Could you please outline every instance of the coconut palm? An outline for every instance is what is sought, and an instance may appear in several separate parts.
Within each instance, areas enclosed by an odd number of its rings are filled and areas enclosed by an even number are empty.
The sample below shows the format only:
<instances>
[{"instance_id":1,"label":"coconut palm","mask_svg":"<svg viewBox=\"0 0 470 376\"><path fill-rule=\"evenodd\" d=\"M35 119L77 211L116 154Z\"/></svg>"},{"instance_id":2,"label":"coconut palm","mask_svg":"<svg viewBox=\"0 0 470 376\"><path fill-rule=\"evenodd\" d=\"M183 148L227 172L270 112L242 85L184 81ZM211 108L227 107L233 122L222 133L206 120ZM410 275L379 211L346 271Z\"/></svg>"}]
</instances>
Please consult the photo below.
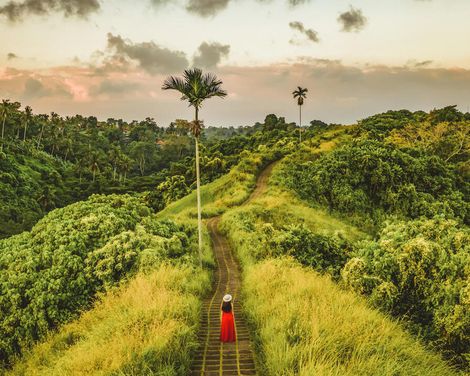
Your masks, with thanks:
<instances>
[{"instance_id":1,"label":"coconut palm","mask_svg":"<svg viewBox=\"0 0 470 376\"><path fill-rule=\"evenodd\" d=\"M23 142L27 141L26 140L27 130L28 125L30 122L32 118L32 109L30 106L26 106L25 108L24 117L24 129Z\"/></svg>"},{"instance_id":2,"label":"coconut palm","mask_svg":"<svg viewBox=\"0 0 470 376\"><path fill-rule=\"evenodd\" d=\"M302 114L301 109L303 104L306 97L306 93L308 92L308 88L301 88L299 85L298 88L294 91L292 93L294 99L297 98L297 103L299 107L299 140L301 143L301 136L302 124L301 120L302 118Z\"/></svg>"},{"instance_id":3,"label":"coconut palm","mask_svg":"<svg viewBox=\"0 0 470 376\"><path fill-rule=\"evenodd\" d=\"M198 228L198 243L200 264L202 268L202 228L201 209L200 186L199 151L199 138L204 124L198 118L200 108L202 107L203 101L212 97L218 97L222 98L227 95L226 91L221 89L222 81L218 79L214 74L209 73L203 74L201 69L193 68L184 71L182 78L170 76L165 80L162 89L165 90L176 90L182 94L181 100L187 100L190 106L194 107L195 113L195 118L188 127L195 139L197 194Z\"/></svg>"},{"instance_id":4,"label":"coconut palm","mask_svg":"<svg viewBox=\"0 0 470 376\"><path fill-rule=\"evenodd\" d=\"M2 118L2 128L1 137L2 143L0 149L0 151L3 151L3 146L4 134L6 118L8 117L10 111L10 107L11 105L9 100L8 99L6 100L2 100L1 109L0 113Z\"/></svg>"},{"instance_id":5,"label":"coconut palm","mask_svg":"<svg viewBox=\"0 0 470 376\"><path fill-rule=\"evenodd\" d=\"M37 144L37 148L39 148L41 144L42 139L44 132L44 127L47 126L49 117L49 115L45 114L41 115L39 115L39 121L41 125L40 133L38 137Z\"/></svg>"},{"instance_id":6,"label":"coconut palm","mask_svg":"<svg viewBox=\"0 0 470 376\"><path fill-rule=\"evenodd\" d=\"M88 160L89 168L92 172L93 176L93 182L95 182L96 173L100 171L100 159L98 153L94 152L95 153L91 153Z\"/></svg>"}]
</instances>

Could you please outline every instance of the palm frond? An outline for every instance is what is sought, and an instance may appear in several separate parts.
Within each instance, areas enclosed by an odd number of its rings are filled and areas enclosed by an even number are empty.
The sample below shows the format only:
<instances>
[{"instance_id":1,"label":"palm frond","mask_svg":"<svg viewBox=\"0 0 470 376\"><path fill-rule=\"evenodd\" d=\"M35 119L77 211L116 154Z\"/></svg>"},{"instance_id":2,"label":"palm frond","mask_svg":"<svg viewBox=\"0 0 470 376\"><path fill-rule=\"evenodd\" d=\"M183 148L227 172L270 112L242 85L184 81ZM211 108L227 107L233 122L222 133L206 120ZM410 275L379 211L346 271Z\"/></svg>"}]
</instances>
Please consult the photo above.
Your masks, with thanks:
<instances>
[{"instance_id":1,"label":"palm frond","mask_svg":"<svg viewBox=\"0 0 470 376\"><path fill-rule=\"evenodd\" d=\"M306 94L308 91L308 89L307 88L303 88L299 86L298 85L297 89L292 92L293 97L294 99L298 97L301 98L306 98Z\"/></svg>"},{"instance_id":2,"label":"palm frond","mask_svg":"<svg viewBox=\"0 0 470 376\"><path fill-rule=\"evenodd\" d=\"M182 78L170 76L164 82L162 89L166 90L171 89L176 90L182 93L182 100L188 100L190 106L197 108L201 107L204 100L214 96L223 97L227 95L226 91L221 89L222 81L218 79L214 74L210 73L203 74L202 70L198 68L185 69Z\"/></svg>"}]
</instances>

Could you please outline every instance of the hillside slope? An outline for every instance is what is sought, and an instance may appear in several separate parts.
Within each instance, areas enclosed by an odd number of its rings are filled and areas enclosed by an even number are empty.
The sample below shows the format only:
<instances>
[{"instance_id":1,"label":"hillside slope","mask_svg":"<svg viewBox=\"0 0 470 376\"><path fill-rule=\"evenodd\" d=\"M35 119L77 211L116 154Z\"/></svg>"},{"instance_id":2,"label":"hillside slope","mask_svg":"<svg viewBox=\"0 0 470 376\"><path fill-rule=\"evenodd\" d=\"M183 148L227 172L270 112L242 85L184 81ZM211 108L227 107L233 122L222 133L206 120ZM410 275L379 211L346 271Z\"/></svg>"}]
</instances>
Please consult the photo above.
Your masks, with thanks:
<instances>
[{"instance_id":1,"label":"hillside slope","mask_svg":"<svg viewBox=\"0 0 470 376\"><path fill-rule=\"evenodd\" d=\"M345 291L330 279L338 280L340 271L347 261L352 243L370 236L339 218L333 217L323 209L313 208L278 187L273 186L248 205L225 212L222 221L222 230L226 233L244 268L244 276L242 288L245 311L251 321L258 348L258 361L263 367L262 374L274 375L455 375L459 373L443 361L441 357L426 348L389 317L368 306L367 302L351 291Z\"/></svg>"}]
</instances>

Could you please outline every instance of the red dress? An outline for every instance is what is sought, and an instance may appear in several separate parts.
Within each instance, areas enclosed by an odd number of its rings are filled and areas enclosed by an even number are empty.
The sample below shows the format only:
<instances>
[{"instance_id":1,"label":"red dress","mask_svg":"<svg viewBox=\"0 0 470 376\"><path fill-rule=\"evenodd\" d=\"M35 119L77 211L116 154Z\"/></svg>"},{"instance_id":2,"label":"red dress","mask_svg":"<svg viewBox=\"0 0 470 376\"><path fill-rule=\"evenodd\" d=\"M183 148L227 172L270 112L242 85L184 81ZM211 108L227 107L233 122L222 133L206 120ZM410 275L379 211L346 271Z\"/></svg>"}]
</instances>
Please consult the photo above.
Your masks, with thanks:
<instances>
[{"instance_id":1,"label":"red dress","mask_svg":"<svg viewBox=\"0 0 470 376\"><path fill-rule=\"evenodd\" d=\"M236 338L235 328L234 321L233 313L231 312L226 312L222 311L221 331L220 336L220 341L223 342L235 342Z\"/></svg>"}]
</instances>

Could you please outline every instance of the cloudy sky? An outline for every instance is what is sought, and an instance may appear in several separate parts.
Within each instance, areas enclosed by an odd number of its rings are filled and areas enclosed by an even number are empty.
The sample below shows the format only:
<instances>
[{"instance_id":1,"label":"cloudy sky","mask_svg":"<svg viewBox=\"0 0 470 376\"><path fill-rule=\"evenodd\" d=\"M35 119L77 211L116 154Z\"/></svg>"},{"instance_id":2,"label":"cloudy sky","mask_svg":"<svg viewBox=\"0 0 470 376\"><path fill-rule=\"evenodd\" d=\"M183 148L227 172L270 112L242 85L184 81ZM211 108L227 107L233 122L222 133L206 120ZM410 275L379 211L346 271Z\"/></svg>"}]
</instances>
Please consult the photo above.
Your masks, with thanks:
<instances>
[{"instance_id":1,"label":"cloudy sky","mask_svg":"<svg viewBox=\"0 0 470 376\"><path fill-rule=\"evenodd\" d=\"M161 90L163 79L169 75L179 75L186 67L197 66L217 74L229 94L227 98L209 100L201 112L207 125L249 125L262 120L267 113L276 113L293 122L297 119L297 108L290 92L299 85L310 89L303 109L306 120L319 119L329 122L351 123L363 117L390 109L426 110L452 104L467 112L470 104L470 0L138 0L0 0L0 96L31 105L35 112L56 112L66 115L76 114L95 115L100 119L111 117L129 120L154 117L161 126L177 118L191 118L191 112L177 94Z\"/></svg>"}]
</instances>

